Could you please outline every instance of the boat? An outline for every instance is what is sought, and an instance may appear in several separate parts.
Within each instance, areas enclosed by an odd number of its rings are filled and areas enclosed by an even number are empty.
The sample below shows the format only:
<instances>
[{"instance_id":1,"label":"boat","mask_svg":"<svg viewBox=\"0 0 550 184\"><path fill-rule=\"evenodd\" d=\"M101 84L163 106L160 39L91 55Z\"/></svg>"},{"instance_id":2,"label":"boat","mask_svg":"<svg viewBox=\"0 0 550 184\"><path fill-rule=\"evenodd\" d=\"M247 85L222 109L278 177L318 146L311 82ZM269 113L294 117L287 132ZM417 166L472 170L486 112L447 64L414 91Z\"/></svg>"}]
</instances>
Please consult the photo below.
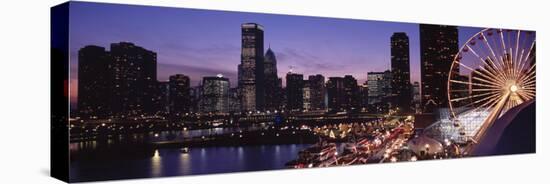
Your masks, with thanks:
<instances>
[{"instance_id":1,"label":"boat","mask_svg":"<svg viewBox=\"0 0 550 184\"><path fill-rule=\"evenodd\" d=\"M180 150L181 153L185 154L189 153L189 148L187 147L185 147L181 149Z\"/></svg>"}]
</instances>

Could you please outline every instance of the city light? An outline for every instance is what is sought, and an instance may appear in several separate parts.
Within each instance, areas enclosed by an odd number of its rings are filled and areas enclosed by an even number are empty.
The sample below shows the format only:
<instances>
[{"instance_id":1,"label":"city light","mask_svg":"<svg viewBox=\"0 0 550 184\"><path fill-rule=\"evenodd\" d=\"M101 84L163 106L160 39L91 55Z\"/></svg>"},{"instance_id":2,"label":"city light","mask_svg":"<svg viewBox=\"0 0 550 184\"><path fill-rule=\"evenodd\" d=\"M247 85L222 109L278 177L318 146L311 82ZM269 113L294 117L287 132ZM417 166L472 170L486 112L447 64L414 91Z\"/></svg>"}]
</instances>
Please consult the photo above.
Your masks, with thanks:
<instances>
[{"instance_id":1,"label":"city light","mask_svg":"<svg viewBox=\"0 0 550 184\"><path fill-rule=\"evenodd\" d=\"M278 164L267 168L304 168L437 159L461 157L473 152L463 139L477 144L482 134L490 128L492 123L510 109L535 98L534 37L511 29L511 39L503 40L502 31L491 30L494 36L490 37L488 28L472 37L458 49L458 26L420 25L420 36L409 39L410 33L395 32L390 39L384 38L388 53L387 68L374 71L355 68L364 72L358 74L352 71L334 73L332 65L314 64L291 66L288 73L282 77L280 68L288 65L288 61L277 63L276 53L281 52L280 59L291 50L295 55L308 54L282 44L264 50L264 37L272 40L279 37L271 35L281 29L275 28L264 34L264 27L257 23L242 23L240 29L236 24L233 31L240 31L241 36L230 45L240 44L240 54L230 56L239 60L212 65L206 60L191 65L200 69L192 72L183 67L176 67L167 71L160 65L166 58L164 49L149 50L129 42L112 43L109 48L90 45L78 49L78 63L79 89L78 111L70 114L70 137L87 156L97 150L85 145L89 141L95 141L108 151L113 148L132 149L124 152L139 155L141 150L153 163L158 172L150 175L167 175L195 170L197 158L201 166L216 167L238 160L237 165L253 163L260 157L267 160L261 164ZM187 156L179 156L177 168L170 170L172 165L160 161L160 148L165 159L175 152ZM457 117L471 112L482 120L481 127L468 126L475 120ZM419 40L427 46L420 47L420 61L411 62L409 52L418 48ZM443 136L432 132L434 127L455 133ZM420 63L420 74L410 70L410 63ZM422 83L418 83L410 76L420 76ZM318 67L332 68L329 70L317 71ZM448 121L448 127L436 123ZM181 172L181 165L191 167ZM350 65L343 68L352 68L363 65ZM229 168L236 171L243 168ZM170 173L161 172L166 168ZM278 158L266 158L273 155Z\"/></svg>"}]
</instances>

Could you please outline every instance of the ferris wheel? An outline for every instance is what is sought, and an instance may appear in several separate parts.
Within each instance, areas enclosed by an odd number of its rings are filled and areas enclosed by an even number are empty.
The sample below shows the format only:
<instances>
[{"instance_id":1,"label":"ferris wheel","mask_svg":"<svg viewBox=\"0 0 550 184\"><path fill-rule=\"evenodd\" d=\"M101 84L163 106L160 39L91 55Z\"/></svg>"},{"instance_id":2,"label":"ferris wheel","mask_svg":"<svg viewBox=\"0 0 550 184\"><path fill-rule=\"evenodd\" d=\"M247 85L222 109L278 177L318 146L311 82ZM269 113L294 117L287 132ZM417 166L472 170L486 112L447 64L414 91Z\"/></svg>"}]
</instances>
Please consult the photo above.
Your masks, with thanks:
<instances>
[{"instance_id":1,"label":"ferris wheel","mask_svg":"<svg viewBox=\"0 0 550 184\"><path fill-rule=\"evenodd\" d=\"M499 117L510 109L535 98L536 78L535 47L535 32L527 31L503 29L484 29L471 37L460 48L451 66L448 79L448 101L454 126L462 136L467 136L474 141L478 141L488 127ZM466 135L467 121L460 117L469 114L483 114L483 122L476 128L474 135Z\"/></svg>"}]
</instances>

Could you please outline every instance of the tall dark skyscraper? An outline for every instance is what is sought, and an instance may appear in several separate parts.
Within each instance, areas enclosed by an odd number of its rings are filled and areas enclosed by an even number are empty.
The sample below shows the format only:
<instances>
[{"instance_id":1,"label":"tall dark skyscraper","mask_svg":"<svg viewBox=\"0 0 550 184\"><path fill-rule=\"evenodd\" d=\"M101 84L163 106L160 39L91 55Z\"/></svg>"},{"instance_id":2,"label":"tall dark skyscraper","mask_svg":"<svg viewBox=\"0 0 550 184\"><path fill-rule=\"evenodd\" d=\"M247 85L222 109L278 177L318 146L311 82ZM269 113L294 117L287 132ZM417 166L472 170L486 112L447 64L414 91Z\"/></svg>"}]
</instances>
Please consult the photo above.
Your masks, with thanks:
<instances>
[{"instance_id":1,"label":"tall dark skyscraper","mask_svg":"<svg viewBox=\"0 0 550 184\"><path fill-rule=\"evenodd\" d=\"M230 88L229 78L224 78L221 74L214 77L204 77L203 79L201 101L200 106L201 112L224 113L229 112L229 86Z\"/></svg>"},{"instance_id":2,"label":"tall dark skyscraper","mask_svg":"<svg viewBox=\"0 0 550 184\"><path fill-rule=\"evenodd\" d=\"M394 96L395 104L400 108L401 112L410 112L412 94L411 96L410 80L409 43L409 39L406 33L401 32L397 32L392 35L391 40L391 66L392 80L391 84L392 88L392 96Z\"/></svg>"},{"instance_id":3,"label":"tall dark skyscraper","mask_svg":"<svg viewBox=\"0 0 550 184\"><path fill-rule=\"evenodd\" d=\"M79 50L78 57L78 85L77 108L81 117L86 118L90 118L90 116L105 116L110 114L110 92L111 88L109 80L110 80L109 65L108 52L106 52L105 48L97 46L87 46Z\"/></svg>"},{"instance_id":4,"label":"tall dark skyscraper","mask_svg":"<svg viewBox=\"0 0 550 184\"><path fill-rule=\"evenodd\" d=\"M157 98L158 102L157 107L157 111L162 114L166 115L166 114L170 113L170 82L168 81L164 81L160 82L160 80L157 85L158 89Z\"/></svg>"},{"instance_id":5,"label":"tall dark skyscraper","mask_svg":"<svg viewBox=\"0 0 550 184\"><path fill-rule=\"evenodd\" d=\"M190 78L182 74L177 74L169 77L169 106L170 114L174 116L180 116L186 113L190 112L191 105L190 84Z\"/></svg>"},{"instance_id":6,"label":"tall dark skyscraper","mask_svg":"<svg viewBox=\"0 0 550 184\"><path fill-rule=\"evenodd\" d=\"M279 109L281 100L280 97L281 86L279 84L279 79L277 75L277 61L274 52L269 47L265 54L264 61L264 66L265 88L265 110L271 110L271 111Z\"/></svg>"},{"instance_id":7,"label":"tall dark skyscraper","mask_svg":"<svg viewBox=\"0 0 550 184\"><path fill-rule=\"evenodd\" d=\"M286 76L286 85L287 109L290 111L301 111L303 108L303 90L304 84L303 75L289 72Z\"/></svg>"},{"instance_id":8,"label":"tall dark skyscraper","mask_svg":"<svg viewBox=\"0 0 550 184\"><path fill-rule=\"evenodd\" d=\"M368 101L368 81L365 81L363 84L359 85L359 94L360 100L359 100L362 111L366 111L369 106Z\"/></svg>"},{"instance_id":9,"label":"tall dark skyscraper","mask_svg":"<svg viewBox=\"0 0 550 184\"><path fill-rule=\"evenodd\" d=\"M263 50L264 42L264 30L261 25L254 23L245 23L241 25L242 37L241 62L239 66L239 82L238 84L241 91L241 103L243 111L248 111L263 110L265 97L264 93L265 89L264 85L265 81L264 76L264 48Z\"/></svg>"},{"instance_id":10,"label":"tall dark skyscraper","mask_svg":"<svg viewBox=\"0 0 550 184\"><path fill-rule=\"evenodd\" d=\"M118 115L127 116L135 116L147 114L152 114L156 112L155 105L159 103L155 101L157 93L157 82L156 78L157 74L157 57L156 53L145 49L128 42L112 43L111 45L110 56L111 56L110 69L112 72L113 91L112 89L113 96L111 100L114 113Z\"/></svg>"},{"instance_id":11,"label":"tall dark skyscraper","mask_svg":"<svg viewBox=\"0 0 550 184\"><path fill-rule=\"evenodd\" d=\"M357 81L353 76L349 75L345 75L343 79L344 85L344 102L342 105L343 108L349 110L357 109L360 103L359 102L358 97L359 93L359 89L357 83Z\"/></svg>"},{"instance_id":12,"label":"tall dark skyscraper","mask_svg":"<svg viewBox=\"0 0 550 184\"><path fill-rule=\"evenodd\" d=\"M332 111L338 111L343 110L345 101L345 94L344 79L341 77L329 77L329 79L327 82L326 87L328 98L328 109Z\"/></svg>"},{"instance_id":13,"label":"tall dark skyscraper","mask_svg":"<svg viewBox=\"0 0 550 184\"><path fill-rule=\"evenodd\" d=\"M310 90L311 110L322 110L326 108L325 99L326 88L325 85L325 79L323 75L319 74L315 75L311 75L308 77L308 81Z\"/></svg>"},{"instance_id":14,"label":"tall dark skyscraper","mask_svg":"<svg viewBox=\"0 0 550 184\"><path fill-rule=\"evenodd\" d=\"M425 108L425 112L432 112L434 108L444 107L448 107L447 92L447 82L450 68L455 55L458 51L458 27L452 26L432 25L420 24L420 35L421 83L422 103ZM457 71L452 72L459 72L457 67Z\"/></svg>"}]
</instances>

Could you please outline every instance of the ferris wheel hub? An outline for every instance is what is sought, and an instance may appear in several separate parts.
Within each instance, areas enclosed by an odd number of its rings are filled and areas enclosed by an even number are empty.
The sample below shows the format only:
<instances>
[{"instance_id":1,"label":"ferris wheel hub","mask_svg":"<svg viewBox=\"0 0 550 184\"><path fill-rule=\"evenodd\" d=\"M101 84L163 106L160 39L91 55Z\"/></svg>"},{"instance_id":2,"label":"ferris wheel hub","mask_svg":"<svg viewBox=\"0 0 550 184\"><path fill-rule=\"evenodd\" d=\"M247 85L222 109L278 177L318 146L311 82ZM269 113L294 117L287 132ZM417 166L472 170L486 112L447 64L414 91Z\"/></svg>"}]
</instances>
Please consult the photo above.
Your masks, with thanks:
<instances>
[{"instance_id":1,"label":"ferris wheel hub","mask_svg":"<svg viewBox=\"0 0 550 184\"><path fill-rule=\"evenodd\" d=\"M510 89L511 92L515 92L519 89L517 85L513 84L514 85L511 85L509 89Z\"/></svg>"}]
</instances>

